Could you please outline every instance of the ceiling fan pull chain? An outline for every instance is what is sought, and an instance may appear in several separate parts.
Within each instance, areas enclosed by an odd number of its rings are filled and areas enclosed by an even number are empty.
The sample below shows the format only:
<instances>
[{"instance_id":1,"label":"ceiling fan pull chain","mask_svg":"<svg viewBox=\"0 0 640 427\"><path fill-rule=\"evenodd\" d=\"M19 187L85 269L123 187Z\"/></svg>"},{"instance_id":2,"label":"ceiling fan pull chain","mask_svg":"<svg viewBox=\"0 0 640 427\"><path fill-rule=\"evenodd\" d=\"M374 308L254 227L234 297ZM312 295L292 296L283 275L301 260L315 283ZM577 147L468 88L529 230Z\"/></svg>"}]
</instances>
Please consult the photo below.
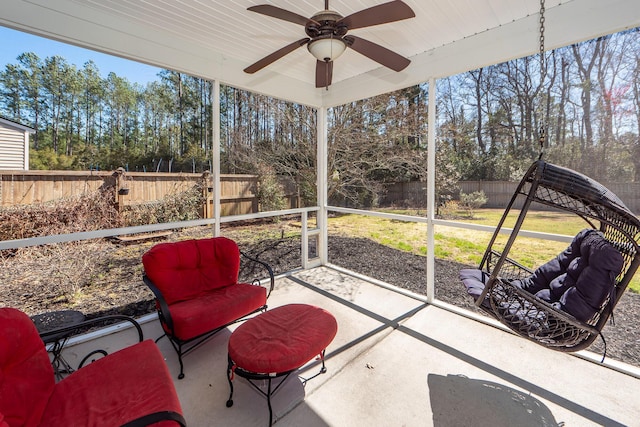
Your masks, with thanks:
<instances>
[{"instance_id":1,"label":"ceiling fan pull chain","mask_svg":"<svg viewBox=\"0 0 640 427\"><path fill-rule=\"evenodd\" d=\"M326 91L328 91L329 81L329 68L327 65L325 68L325 87Z\"/></svg>"}]
</instances>

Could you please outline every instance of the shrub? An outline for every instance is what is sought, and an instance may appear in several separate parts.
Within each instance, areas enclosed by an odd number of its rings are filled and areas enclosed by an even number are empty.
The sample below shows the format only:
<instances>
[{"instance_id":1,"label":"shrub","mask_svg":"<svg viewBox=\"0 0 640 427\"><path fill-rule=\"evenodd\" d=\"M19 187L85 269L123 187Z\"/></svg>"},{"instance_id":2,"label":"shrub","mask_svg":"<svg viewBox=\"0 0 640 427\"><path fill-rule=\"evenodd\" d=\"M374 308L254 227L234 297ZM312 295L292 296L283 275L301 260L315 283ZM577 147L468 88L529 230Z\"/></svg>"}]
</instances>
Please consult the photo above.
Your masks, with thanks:
<instances>
[{"instance_id":1,"label":"shrub","mask_svg":"<svg viewBox=\"0 0 640 427\"><path fill-rule=\"evenodd\" d=\"M437 217L440 218L453 220L458 219L459 215L458 212L461 208L459 202L456 200L449 200L445 203L442 203L439 207L437 213Z\"/></svg>"},{"instance_id":2,"label":"shrub","mask_svg":"<svg viewBox=\"0 0 640 427\"><path fill-rule=\"evenodd\" d=\"M0 209L0 240L9 240L68 233L114 228L122 225L121 219L113 203L115 196L114 189L108 189L84 194L80 196L62 199L52 202Z\"/></svg>"},{"instance_id":3,"label":"shrub","mask_svg":"<svg viewBox=\"0 0 640 427\"><path fill-rule=\"evenodd\" d=\"M0 240L9 240L86 231L101 230L121 227L191 220L201 218L201 211L205 200L201 186L197 185L187 191L167 196L160 201L127 207L119 213L115 205L115 189L111 188L51 202L0 209Z\"/></svg>"},{"instance_id":4,"label":"shrub","mask_svg":"<svg viewBox=\"0 0 640 427\"><path fill-rule=\"evenodd\" d=\"M122 213L123 219L126 226L131 226L172 222L186 221L201 218L201 213L202 207L205 202L201 185L195 185L189 190L175 194L167 195L163 200L131 206L127 207Z\"/></svg>"},{"instance_id":5,"label":"shrub","mask_svg":"<svg viewBox=\"0 0 640 427\"><path fill-rule=\"evenodd\" d=\"M271 211L284 209L286 206L285 194L283 186L279 183L277 177L273 168L266 166L261 166L259 173L259 183L257 191L257 196L261 211Z\"/></svg>"},{"instance_id":6,"label":"shrub","mask_svg":"<svg viewBox=\"0 0 640 427\"><path fill-rule=\"evenodd\" d=\"M474 210L479 208L486 204L488 200L483 190L479 191L473 192L468 194L461 192L460 195L460 201L459 205L467 211L467 215L472 219L474 215Z\"/></svg>"}]
</instances>

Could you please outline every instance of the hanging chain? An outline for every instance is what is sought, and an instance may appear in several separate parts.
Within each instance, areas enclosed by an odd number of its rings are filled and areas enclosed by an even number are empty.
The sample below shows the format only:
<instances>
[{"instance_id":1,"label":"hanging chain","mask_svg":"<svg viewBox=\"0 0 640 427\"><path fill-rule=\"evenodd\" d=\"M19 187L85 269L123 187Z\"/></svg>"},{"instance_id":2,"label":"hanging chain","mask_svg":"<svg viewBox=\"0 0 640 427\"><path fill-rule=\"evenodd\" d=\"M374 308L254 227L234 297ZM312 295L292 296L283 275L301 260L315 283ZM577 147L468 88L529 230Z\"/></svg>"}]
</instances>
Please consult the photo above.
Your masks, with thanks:
<instances>
[{"instance_id":1,"label":"hanging chain","mask_svg":"<svg viewBox=\"0 0 640 427\"><path fill-rule=\"evenodd\" d=\"M545 49L545 0L540 0L539 34L539 51L540 73L540 85L542 86L546 78ZM540 105L541 119L539 134L540 154L538 159L541 159L543 155L543 151L546 139L546 126L544 108L542 105L542 96L540 97L541 103Z\"/></svg>"},{"instance_id":2,"label":"hanging chain","mask_svg":"<svg viewBox=\"0 0 640 427\"><path fill-rule=\"evenodd\" d=\"M544 57L545 49L545 33L544 35L545 29L545 0L540 0L540 6L539 29L539 48L541 71L541 75L544 75L545 71L545 66L544 68L545 60L545 55Z\"/></svg>"}]
</instances>

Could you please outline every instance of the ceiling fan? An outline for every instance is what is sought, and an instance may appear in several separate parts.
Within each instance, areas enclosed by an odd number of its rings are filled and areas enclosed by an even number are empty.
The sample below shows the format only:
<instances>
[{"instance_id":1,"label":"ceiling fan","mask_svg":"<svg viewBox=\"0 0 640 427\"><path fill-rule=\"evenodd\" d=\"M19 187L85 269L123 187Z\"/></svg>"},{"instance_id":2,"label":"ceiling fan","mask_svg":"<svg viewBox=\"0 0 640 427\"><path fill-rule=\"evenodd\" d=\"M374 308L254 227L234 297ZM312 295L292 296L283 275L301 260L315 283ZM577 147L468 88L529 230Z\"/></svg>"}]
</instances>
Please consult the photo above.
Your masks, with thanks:
<instances>
[{"instance_id":1,"label":"ceiling fan","mask_svg":"<svg viewBox=\"0 0 640 427\"><path fill-rule=\"evenodd\" d=\"M248 10L304 26L307 37L298 40L270 54L243 70L251 75L300 47L306 44L309 51L316 59L316 87L328 87L332 82L333 61L341 55L348 47L365 56L395 71L401 71L409 65L410 60L380 45L353 35L347 35L348 31L356 29L402 20L415 17L413 10L402 1L396 0L361 10L345 17L336 12L329 9L329 0L325 0L325 8L309 18L271 5L260 5L249 7Z\"/></svg>"}]
</instances>

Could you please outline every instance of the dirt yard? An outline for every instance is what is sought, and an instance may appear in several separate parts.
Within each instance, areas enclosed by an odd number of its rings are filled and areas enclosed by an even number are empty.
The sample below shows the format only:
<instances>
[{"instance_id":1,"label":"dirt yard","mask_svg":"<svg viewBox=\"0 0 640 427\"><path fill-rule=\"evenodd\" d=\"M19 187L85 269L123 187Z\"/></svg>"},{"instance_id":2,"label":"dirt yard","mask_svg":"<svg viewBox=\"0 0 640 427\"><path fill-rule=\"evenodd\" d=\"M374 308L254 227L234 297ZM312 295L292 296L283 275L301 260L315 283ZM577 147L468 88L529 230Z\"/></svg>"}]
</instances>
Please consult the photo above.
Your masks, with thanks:
<instances>
[{"instance_id":1,"label":"dirt yard","mask_svg":"<svg viewBox=\"0 0 640 427\"><path fill-rule=\"evenodd\" d=\"M23 249L0 257L0 281L4 291L0 294L0 305L19 308L31 315L43 312L70 308L82 311L90 317L116 313L138 316L155 311L151 292L142 284L140 256L159 240L128 243L115 243L105 239L33 249ZM426 261L424 257L389 248L367 239L332 235L329 240L329 259L331 263L412 291L420 294L424 294ZM607 345L607 357L640 366L640 333L636 325L640 322L640 295L626 292L615 311L615 325L610 322L603 332ZM223 234L236 240L244 251L270 264L277 274L300 266L300 239L270 235L257 237L249 228L235 227L223 230ZM440 300L484 314L475 307L458 279L458 271L466 266L443 260L436 260L436 297ZM211 231L175 231L167 240L203 237ZM602 340L597 340L590 350L602 354Z\"/></svg>"}]
</instances>

